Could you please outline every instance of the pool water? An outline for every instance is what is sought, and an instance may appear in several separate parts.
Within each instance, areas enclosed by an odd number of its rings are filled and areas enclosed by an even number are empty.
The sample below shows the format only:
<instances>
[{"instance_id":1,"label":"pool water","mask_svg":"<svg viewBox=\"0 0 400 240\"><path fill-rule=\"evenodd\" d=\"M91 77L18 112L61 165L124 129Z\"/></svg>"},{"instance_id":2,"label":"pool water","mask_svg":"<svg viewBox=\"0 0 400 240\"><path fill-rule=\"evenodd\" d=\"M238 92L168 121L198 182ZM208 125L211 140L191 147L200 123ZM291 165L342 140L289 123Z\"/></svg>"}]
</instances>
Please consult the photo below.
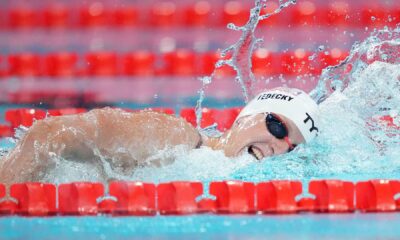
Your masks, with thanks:
<instances>
[{"instance_id":1,"label":"pool water","mask_svg":"<svg viewBox=\"0 0 400 240\"><path fill-rule=\"evenodd\" d=\"M300 145L291 153L266 159L261 162L255 162L248 154L234 159L226 158L222 153L203 148L188 152L178 152L177 159L173 164L157 169L145 167L134 172L129 176L121 176L113 172L108 172L108 177L123 179L158 182L178 180L197 180L205 182L233 179L256 182L274 179L299 179L306 183L312 179L338 178L354 181L375 178L386 178L400 179L400 152L398 147L400 142L400 130L388 129L373 118L377 116L388 115L398 117L400 103L399 68L399 58L392 59L384 58L381 47L385 44L400 46L399 28L394 31L385 30L380 33L376 33L362 43L354 46L349 59L340 66L326 69L321 76L320 85L313 94L316 99L321 102L321 134L314 142ZM398 225L400 215L395 213L371 214L353 213L355 214L305 214L283 215L206 215L135 217L110 217L106 216L86 217L48 217L44 218L0 216L0 238L19 239L69 239L73 238L96 239L141 239L145 237L156 239L218 239L222 238L235 239L263 239L267 238L288 239L358 239L380 238L389 239L400 239L400 231ZM106 179L99 179L95 173L91 174L91 165L71 166L67 161L63 161L46 176L45 181L56 183L75 181L106 181ZM374 49L378 52L379 61L363 62L364 55L369 61ZM1 139L0 148L9 148L13 145L12 141ZM248 54L248 45L241 45L236 50L247 48ZM234 100L223 105L234 105L238 102ZM209 103L208 107L215 107L220 105ZM379 38L385 35L390 35L389 39ZM343 75L349 65L351 70ZM81 173L89 171L89 176ZM3 111L10 106L5 105Z\"/></svg>"},{"instance_id":2,"label":"pool water","mask_svg":"<svg viewBox=\"0 0 400 240\"><path fill-rule=\"evenodd\" d=\"M219 216L207 215L139 217L109 217L105 216L89 217L51 217L45 218L23 217L0 217L0 235L2 239L65 239L148 239L400 239L400 230L397 225L400 220L400 215L392 213L368 214L355 214L309 214L287 215L258 215L254 216L238 215L223 215Z\"/></svg>"}]
</instances>

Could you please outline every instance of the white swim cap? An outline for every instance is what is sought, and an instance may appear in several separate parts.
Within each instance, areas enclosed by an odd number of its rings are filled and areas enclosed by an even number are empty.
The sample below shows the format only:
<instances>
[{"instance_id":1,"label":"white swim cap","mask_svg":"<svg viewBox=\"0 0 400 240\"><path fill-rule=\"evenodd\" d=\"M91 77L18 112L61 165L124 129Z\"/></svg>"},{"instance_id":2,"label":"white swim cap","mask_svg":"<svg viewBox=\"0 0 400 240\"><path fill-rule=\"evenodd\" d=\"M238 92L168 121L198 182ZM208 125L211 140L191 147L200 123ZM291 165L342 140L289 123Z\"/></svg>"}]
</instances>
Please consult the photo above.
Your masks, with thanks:
<instances>
[{"instance_id":1,"label":"white swim cap","mask_svg":"<svg viewBox=\"0 0 400 240\"><path fill-rule=\"evenodd\" d=\"M306 142L308 142L316 136L318 132L318 106L310 96L302 90L291 88L276 88L278 89L269 90L259 94L245 106L239 114L236 120L242 117L262 113L274 113L282 115L294 122L302 134Z\"/></svg>"}]
</instances>

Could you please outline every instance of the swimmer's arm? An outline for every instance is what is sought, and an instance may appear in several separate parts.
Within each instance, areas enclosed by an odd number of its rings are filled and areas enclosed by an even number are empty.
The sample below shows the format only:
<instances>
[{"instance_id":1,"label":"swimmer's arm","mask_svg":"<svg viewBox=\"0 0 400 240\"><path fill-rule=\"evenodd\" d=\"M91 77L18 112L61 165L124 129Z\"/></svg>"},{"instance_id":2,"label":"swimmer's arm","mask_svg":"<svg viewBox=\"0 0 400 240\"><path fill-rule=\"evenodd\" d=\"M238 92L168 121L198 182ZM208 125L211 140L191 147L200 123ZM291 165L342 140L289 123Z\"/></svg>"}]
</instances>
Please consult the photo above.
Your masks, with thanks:
<instances>
[{"instance_id":1,"label":"swimmer's arm","mask_svg":"<svg viewBox=\"0 0 400 240\"><path fill-rule=\"evenodd\" d=\"M47 118L43 120L37 121L30 127L21 139L5 158L0 160L0 182L7 184L14 182L33 181L40 181L46 170L55 161L48 161L53 157L64 157L73 153L83 159L87 159L93 157L93 153L88 146L82 143L87 140L94 140L94 126L90 126L89 122L80 118L83 116L77 115L72 115L68 116L56 117Z\"/></svg>"},{"instance_id":2,"label":"swimmer's arm","mask_svg":"<svg viewBox=\"0 0 400 240\"><path fill-rule=\"evenodd\" d=\"M111 160L113 164L129 170L139 165L157 150L176 145L186 145L190 148L196 147L200 141L200 137L197 131L185 121L176 117L153 112L129 113L119 110L106 108L94 110L83 114L48 118L34 123L17 145L0 163L0 182L38 181L43 173L54 161L48 161L55 156L68 157L84 161L93 159L99 155Z\"/></svg>"},{"instance_id":3,"label":"swimmer's arm","mask_svg":"<svg viewBox=\"0 0 400 240\"><path fill-rule=\"evenodd\" d=\"M97 143L100 149L104 150L103 153L110 156L120 156L118 159L114 158L116 164L122 164L125 168L132 167L132 158L137 165L152 165L161 166L167 159L158 159L153 156L160 150L173 147L179 145L183 145L190 149L194 148L200 144L200 133L186 121L181 118L171 115L148 111L144 111L135 113L127 113L123 111L106 108L105 109L97 110L97 114L102 131L99 136Z\"/></svg>"}]
</instances>

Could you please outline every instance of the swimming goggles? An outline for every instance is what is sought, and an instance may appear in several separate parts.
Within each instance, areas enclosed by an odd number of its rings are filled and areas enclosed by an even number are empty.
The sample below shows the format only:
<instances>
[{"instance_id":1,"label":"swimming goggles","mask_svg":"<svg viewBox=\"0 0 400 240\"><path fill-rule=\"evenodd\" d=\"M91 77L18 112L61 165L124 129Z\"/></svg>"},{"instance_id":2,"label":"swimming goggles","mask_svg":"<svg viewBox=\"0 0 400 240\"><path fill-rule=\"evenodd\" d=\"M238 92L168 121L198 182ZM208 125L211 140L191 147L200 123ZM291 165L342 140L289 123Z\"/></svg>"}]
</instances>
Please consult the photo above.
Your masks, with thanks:
<instances>
[{"instance_id":1,"label":"swimming goggles","mask_svg":"<svg viewBox=\"0 0 400 240\"><path fill-rule=\"evenodd\" d=\"M266 124L267 128L271 135L272 135L278 139L284 139L285 141L289 146L289 151L293 150L296 146L297 145L292 144L288 136L288 131L287 127L281 119L276 115L272 113L267 113L266 116Z\"/></svg>"}]
</instances>

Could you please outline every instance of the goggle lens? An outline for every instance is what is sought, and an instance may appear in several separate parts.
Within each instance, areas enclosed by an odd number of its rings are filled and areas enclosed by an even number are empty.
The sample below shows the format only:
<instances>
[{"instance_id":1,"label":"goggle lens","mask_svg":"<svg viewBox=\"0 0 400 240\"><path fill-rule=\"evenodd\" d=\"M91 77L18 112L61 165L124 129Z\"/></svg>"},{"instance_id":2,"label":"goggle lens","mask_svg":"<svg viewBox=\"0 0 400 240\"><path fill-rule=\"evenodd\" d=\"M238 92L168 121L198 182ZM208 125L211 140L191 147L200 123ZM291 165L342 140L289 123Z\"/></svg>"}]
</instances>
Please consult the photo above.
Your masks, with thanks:
<instances>
[{"instance_id":1,"label":"goggle lens","mask_svg":"<svg viewBox=\"0 0 400 240\"><path fill-rule=\"evenodd\" d=\"M268 131L275 137L279 139L283 139L288 136L288 131L286 127L282 121L272 114L268 113L266 117L266 123Z\"/></svg>"}]
</instances>

